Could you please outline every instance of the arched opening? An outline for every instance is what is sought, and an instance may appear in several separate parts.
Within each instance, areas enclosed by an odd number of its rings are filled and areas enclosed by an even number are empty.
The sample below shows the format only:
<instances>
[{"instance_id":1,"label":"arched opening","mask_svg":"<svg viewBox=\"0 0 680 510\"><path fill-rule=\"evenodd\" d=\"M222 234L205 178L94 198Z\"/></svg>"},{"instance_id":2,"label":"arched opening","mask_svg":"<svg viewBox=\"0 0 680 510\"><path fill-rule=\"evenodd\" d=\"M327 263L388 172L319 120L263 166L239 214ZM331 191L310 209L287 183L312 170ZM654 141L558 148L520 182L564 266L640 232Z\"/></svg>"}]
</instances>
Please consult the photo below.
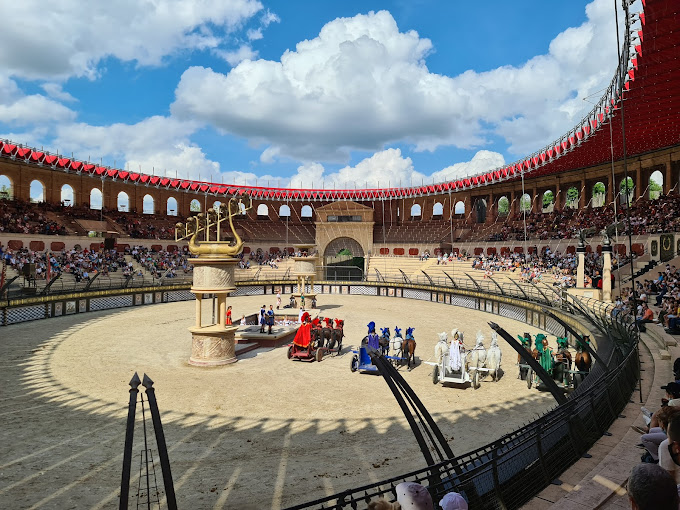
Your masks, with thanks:
<instances>
[{"instance_id":1,"label":"arched opening","mask_svg":"<svg viewBox=\"0 0 680 510\"><path fill-rule=\"evenodd\" d=\"M190 203L190 212L201 212L201 204L199 200L195 199L193 199Z\"/></svg>"},{"instance_id":2,"label":"arched opening","mask_svg":"<svg viewBox=\"0 0 680 510\"><path fill-rule=\"evenodd\" d=\"M662 171L657 170L652 173L649 180L649 199L654 200L658 199L663 193L663 187L664 179Z\"/></svg>"},{"instance_id":3,"label":"arched opening","mask_svg":"<svg viewBox=\"0 0 680 510\"><path fill-rule=\"evenodd\" d=\"M443 217L443 204L439 202L436 202L433 207L432 216L433 219L442 219Z\"/></svg>"},{"instance_id":4,"label":"arched opening","mask_svg":"<svg viewBox=\"0 0 680 510\"><path fill-rule=\"evenodd\" d=\"M579 191L574 185L567 190L565 208L569 208L574 209L578 208L579 196Z\"/></svg>"},{"instance_id":5,"label":"arched opening","mask_svg":"<svg viewBox=\"0 0 680 510\"><path fill-rule=\"evenodd\" d=\"M498 214L502 216L505 216L509 214L510 207L510 203L508 198L504 196L498 200Z\"/></svg>"},{"instance_id":6,"label":"arched opening","mask_svg":"<svg viewBox=\"0 0 680 510\"><path fill-rule=\"evenodd\" d=\"M486 220L487 206L486 200L478 198L475 202L475 207L477 219L477 223L485 223Z\"/></svg>"},{"instance_id":7,"label":"arched opening","mask_svg":"<svg viewBox=\"0 0 680 510\"><path fill-rule=\"evenodd\" d=\"M459 215L464 215L465 213L465 205L464 201L459 201L455 203L454 210L454 214Z\"/></svg>"},{"instance_id":8,"label":"arched opening","mask_svg":"<svg viewBox=\"0 0 680 510\"><path fill-rule=\"evenodd\" d=\"M222 202L218 200L214 202L212 207L216 212L219 209L222 204Z\"/></svg>"},{"instance_id":9,"label":"arched opening","mask_svg":"<svg viewBox=\"0 0 680 510\"><path fill-rule=\"evenodd\" d=\"M593 187L592 191L592 195L591 208L597 208L601 207L605 204L606 198L606 185L603 183L598 181Z\"/></svg>"},{"instance_id":10,"label":"arched opening","mask_svg":"<svg viewBox=\"0 0 680 510\"><path fill-rule=\"evenodd\" d=\"M43 184L39 180L35 180L30 183L30 202L35 203L45 202L45 189Z\"/></svg>"},{"instance_id":11,"label":"arched opening","mask_svg":"<svg viewBox=\"0 0 680 510\"><path fill-rule=\"evenodd\" d=\"M364 251L359 242L354 239L347 237L339 237L330 242L325 248L323 261L326 280L359 280L363 279L364 262Z\"/></svg>"},{"instance_id":12,"label":"arched opening","mask_svg":"<svg viewBox=\"0 0 680 510\"><path fill-rule=\"evenodd\" d=\"M620 186L620 195L619 193L620 200L620 204L625 207L625 206L629 206L632 202L634 195L635 188L633 179L630 177L622 179Z\"/></svg>"},{"instance_id":13,"label":"arched opening","mask_svg":"<svg viewBox=\"0 0 680 510\"><path fill-rule=\"evenodd\" d=\"M247 211L244 203L240 202L239 201L239 206L240 214L242 215L246 215L247 213Z\"/></svg>"},{"instance_id":14,"label":"arched opening","mask_svg":"<svg viewBox=\"0 0 680 510\"><path fill-rule=\"evenodd\" d=\"M12 181L5 175L0 175L0 200L13 200L13 188Z\"/></svg>"},{"instance_id":15,"label":"arched opening","mask_svg":"<svg viewBox=\"0 0 680 510\"><path fill-rule=\"evenodd\" d=\"M289 218L291 215L290 207L288 205L284 204L285 205L281 205L279 209L279 213L278 213L280 218Z\"/></svg>"},{"instance_id":16,"label":"arched opening","mask_svg":"<svg viewBox=\"0 0 680 510\"><path fill-rule=\"evenodd\" d=\"M90 193L90 209L101 210L103 205L102 196L102 191L98 188L93 188Z\"/></svg>"},{"instance_id":17,"label":"arched opening","mask_svg":"<svg viewBox=\"0 0 680 510\"><path fill-rule=\"evenodd\" d=\"M177 200L173 197L169 197L167 201L167 205L166 212L168 216L177 216L178 214L178 205Z\"/></svg>"},{"instance_id":18,"label":"arched opening","mask_svg":"<svg viewBox=\"0 0 680 510\"><path fill-rule=\"evenodd\" d=\"M312 207L308 205L306 205L301 208L301 219L304 220L311 221L313 213Z\"/></svg>"},{"instance_id":19,"label":"arched opening","mask_svg":"<svg viewBox=\"0 0 680 510\"><path fill-rule=\"evenodd\" d=\"M70 207L75 205L74 200L74 190L70 185L66 184L61 187L60 201L63 206Z\"/></svg>"},{"instance_id":20,"label":"arched opening","mask_svg":"<svg viewBox=\"0 0 680 510\"><path fill-rule=\"evenodd\" d=\"M420 220L422 216L422 212L421 207L419 204L413 204L411 208L411 220Z\"/></svg>"},{"instance_id":21,"label":"arched opening","mask_svg":"<svg viewBox=\"0 0 680 510\"><path fill-rule=\"evenodd\" d=\"M268 207L266 204L259 204L257 210L257 215L258 219L268 219L269 216Z\"/></svg>"},{"instance_id":22,"label":"arched opening","mask_svg":"<svg viewBox=\"0 0 680 510\"><path fill-rule=\"evenodd\" d=\"M154 198L150 195L148 194L143 197L143 214L154 214L155 210L155 203Z\"/></svg>"},{"instance_id":23,"label":"arched opening","mask_svg":"<svg viewBox=\"0 0 680 510\"><path fill-rule=\"evenodd\" d=\"M543 195L542 200L542 213L549 213L553 211L554 207L555 198L554 194L552 190L546 190Z\"/></svg>"},{"instance_id":24,"label":"arched opening","mask_svg":"<svg viewBox=\"0 0 680 510\"><path fill-rule=\"evenodd\" d=\"M129 207L129 195L125 192L119 192L117 196L117 210L120 212L129 212L130 208Z\"/></svg>"},{"instance_id":25,"label":"arched opening","mask_svg":"<svg viewBox=\"0 0 680 510\"><path fill-rule=\"evenodd\" d=\"M527 212L527 213L531 212L532 206L532 202L531 198L529 194L525 193L520 199L520 212Z\"/></svg>"}]
</instances>

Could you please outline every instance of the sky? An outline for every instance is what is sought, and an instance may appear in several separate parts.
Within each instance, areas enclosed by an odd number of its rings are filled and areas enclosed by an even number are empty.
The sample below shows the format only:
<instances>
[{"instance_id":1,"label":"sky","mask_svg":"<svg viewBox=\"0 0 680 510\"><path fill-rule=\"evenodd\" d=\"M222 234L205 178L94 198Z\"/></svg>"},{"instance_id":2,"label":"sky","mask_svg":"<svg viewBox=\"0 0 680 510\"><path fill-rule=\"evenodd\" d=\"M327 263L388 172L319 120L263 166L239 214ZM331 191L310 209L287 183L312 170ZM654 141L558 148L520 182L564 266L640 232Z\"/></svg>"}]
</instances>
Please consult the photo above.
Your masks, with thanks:
<instances>
[{"instance_id":1,"label":"sky","mask_svg":"<svg viewBox=\"0 0 680 510\"><path fill-rule=\"evenodd\" d=\"M460 0L110 0L106 2L23 0L18 14L25 22L4 24L0 36L0 138L113 167L154 174L247 185L331 188L393 186L445 181L499 167L540 149L577 124L599 98L615 72L617 48L613 0L554 2L539 0L469 2ZM15 1L0 0L2 13L17 10Z\"/></svg>"}]
</instances>

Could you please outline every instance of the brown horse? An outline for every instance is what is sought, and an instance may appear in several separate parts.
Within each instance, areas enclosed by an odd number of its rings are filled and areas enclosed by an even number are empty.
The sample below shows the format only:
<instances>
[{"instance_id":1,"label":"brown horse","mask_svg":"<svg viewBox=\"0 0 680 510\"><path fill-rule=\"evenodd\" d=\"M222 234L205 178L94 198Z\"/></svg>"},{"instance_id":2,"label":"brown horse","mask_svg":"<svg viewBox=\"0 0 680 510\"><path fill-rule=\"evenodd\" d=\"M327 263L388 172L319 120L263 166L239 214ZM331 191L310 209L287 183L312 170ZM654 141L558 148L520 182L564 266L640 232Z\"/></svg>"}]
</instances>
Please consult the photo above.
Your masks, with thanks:
<instances>
[{"instance_id":1,"label":"brown horse","mask_svg":"<svg viewBox=\"0 0 680 510\"><path fill-rule=\"evenodd\" d=\"M411 360L413 360L413 364L415 367L415 356L416 342L412 334L412 333L415 328L410 328L410 327L406 329L406 338L402 341L401 357L406 359L409 372L411 369Z\"/></svg>"},{"instance_id":2,"label":"brown horse","mask_svg":"<svg viewBox=\"0 0 680 510\"><path fill-rule=\"evenodd\" d=\"M574 382L576 387L582 381L590 370L592 365L592 359L589 352L581 341L577 340L577 351L574 362L576 369L580 372L586 372L582 373L574 374ZM589 336L583 336L583 342L589 345L590 341Z\"/></svg>"}]
</instances>

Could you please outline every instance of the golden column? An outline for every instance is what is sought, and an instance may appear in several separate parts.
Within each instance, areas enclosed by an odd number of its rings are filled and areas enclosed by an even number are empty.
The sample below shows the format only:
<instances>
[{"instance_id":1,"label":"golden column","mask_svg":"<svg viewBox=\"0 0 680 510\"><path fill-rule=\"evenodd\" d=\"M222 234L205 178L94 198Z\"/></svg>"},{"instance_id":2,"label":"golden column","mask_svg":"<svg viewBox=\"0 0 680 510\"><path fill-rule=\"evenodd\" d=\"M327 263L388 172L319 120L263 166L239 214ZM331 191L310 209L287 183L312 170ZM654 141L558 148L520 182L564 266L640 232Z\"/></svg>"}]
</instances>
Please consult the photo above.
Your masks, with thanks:
<instances>
[{"instance_id":1,"label":"golden column","mask_svg":"<svg viewBox=\"0 0 680 510\"><path fill-rule=\"evenodd\" d=\"M226 325L226 297L235 290L234 270L243 246L243 242L236 232L233 223L233 217L253 207L249 196L245 195L241 198L232 197L227 204L222 204L216 209L209 209L204 216L202 213L188 219L186 224L177 223L175 235L176 241L187 239L190 252L198 257L190 260L194 268L192 291L196 298L196 319L195 326L188 329L192 335L192 347L189 364L196 366L218 366L236 362L234 334L238 326ZM206 325L202 324L202 302L204 294L214 294L217 300L217 323ZM236 244L221 239L221 227L223 222L228 220Z\"/></svg>"}]
</instances>

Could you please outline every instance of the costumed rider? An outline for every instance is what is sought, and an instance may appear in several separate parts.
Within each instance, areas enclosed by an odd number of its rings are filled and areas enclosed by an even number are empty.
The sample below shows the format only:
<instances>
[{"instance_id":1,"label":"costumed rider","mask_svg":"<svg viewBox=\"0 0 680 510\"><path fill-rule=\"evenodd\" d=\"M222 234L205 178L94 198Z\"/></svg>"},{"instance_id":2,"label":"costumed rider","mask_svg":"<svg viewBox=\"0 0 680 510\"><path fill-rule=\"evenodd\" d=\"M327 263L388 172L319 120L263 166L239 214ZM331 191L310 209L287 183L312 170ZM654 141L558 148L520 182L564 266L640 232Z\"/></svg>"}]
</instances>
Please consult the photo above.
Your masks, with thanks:
<instances>
[{"instance_id":1,"label":"costumed rider","mask_svg":"<svg viewBox=\"0 0 680 510\"><path fill-rule=\"evenodd\" d=\"M538 353L538 360L543 369L550 374L552 374L553 366L553 362L551 349L548 345L547 338L544 334L538 333L535 338L535 343L536 349Z\"/></svg>"},{"instance_id":2,"label":"costumed rider","mask_svg":"<svg viewBox=\"0 0 680 510\"><path fill-rule=\"evenodd\" d=\"M452 371L457 372L461 371L463 360L463 354L465 351L465 347L463 341L463 333L456 329L452 330L452 336L449 355L449 367Z\"/></svg>"},{"instance_id":3,"label":"costumed rider","mask_svg":"<svg viewBox=\"0 0 680 510\"><path fill-rule=\"evenodd\" d=\"M368 329L367 342L367 346L376 350L380 349L379 348L379 338L376 332L376 328L375 323L376 322L372 321L367 325Z\"/></svg>"},{"instance_id":4,"label":"costumed rider","mask_svg":"<svg viewBox=\"0 0 680 510\"><path fill-rule=\"evenodd\" d=\"M301 325L299 328L293 341L294 345L304 348L308 348L311 340L311 332L312 326L310 314L306 312L301 316Z\"/></svg>"}]
</instances>

